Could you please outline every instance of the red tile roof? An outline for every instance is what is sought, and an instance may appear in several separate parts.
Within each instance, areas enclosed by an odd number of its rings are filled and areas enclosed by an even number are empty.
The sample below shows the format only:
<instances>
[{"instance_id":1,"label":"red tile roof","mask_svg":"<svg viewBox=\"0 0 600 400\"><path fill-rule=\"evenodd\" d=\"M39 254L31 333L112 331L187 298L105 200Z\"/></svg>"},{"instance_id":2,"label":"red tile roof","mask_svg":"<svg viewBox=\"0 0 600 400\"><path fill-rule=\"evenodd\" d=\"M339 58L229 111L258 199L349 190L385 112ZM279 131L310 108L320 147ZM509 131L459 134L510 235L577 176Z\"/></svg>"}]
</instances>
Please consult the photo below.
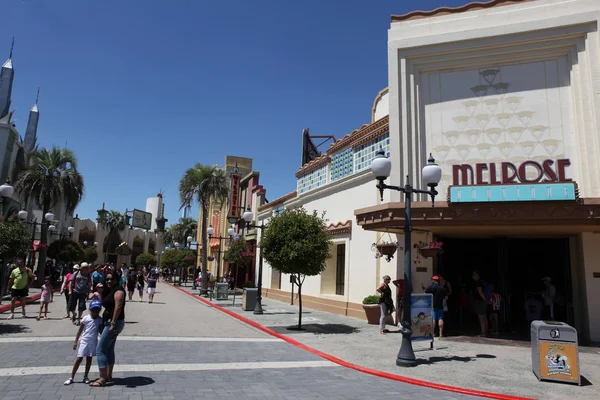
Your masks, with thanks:
<instances>
[{"instance_id":1,"label":"red tile roof","mask_svg":"<svg viewBox=\"0 0 600 400\"><path fill-rule=\"evenodd\" d=\"M420 19L444 15L453 14L490 8L498 6L503 6L517 4L525 2L534 1L536 0L492 0L484 2L473 2L457 7L440 7L436 9L428 11L417 10L401 15L391 15L391 22L401 22L403 21Z\"/></svg>"}]
</instances>

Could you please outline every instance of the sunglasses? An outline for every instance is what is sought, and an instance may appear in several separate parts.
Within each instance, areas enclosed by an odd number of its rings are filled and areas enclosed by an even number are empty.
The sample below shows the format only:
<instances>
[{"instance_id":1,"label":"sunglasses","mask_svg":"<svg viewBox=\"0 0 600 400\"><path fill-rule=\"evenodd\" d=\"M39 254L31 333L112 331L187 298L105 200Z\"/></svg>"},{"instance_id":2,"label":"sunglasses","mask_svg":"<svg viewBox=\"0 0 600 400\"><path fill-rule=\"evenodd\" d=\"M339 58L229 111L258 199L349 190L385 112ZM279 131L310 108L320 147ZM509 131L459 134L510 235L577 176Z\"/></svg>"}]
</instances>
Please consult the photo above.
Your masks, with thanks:
<instances>
[{"instance_id":1,"label":"sunglasses","mask_svg":"<svg viewBox=\"0 0 600 400\"><path fill-rule=\"evenodd\" d=\"M115 279L111 278L105 278L106 281L112 281Z\"/></svg>"}]
</instances>

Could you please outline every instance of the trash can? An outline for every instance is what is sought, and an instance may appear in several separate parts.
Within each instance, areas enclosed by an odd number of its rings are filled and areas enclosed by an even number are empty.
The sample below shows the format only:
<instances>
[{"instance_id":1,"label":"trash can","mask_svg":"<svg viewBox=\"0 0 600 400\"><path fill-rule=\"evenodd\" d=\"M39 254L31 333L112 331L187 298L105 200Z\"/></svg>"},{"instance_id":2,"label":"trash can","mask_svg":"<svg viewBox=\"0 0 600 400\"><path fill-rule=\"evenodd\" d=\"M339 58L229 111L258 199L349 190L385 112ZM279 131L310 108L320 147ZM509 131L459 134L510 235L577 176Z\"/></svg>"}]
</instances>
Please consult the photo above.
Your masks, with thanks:
<instances>
[{"instance_id":1,"label":"trash can","mask_svg":"<svg viewBox=\"0 0 600 400\"><path fill-rule=\"evenodd\" d=\"M228 294L229 284L227 283L216 283L216 300L227 300L228 298Z\"/></svg>"},{"instance_id":2,"label":"trash can","mask_svg":"<svg viewBox=\"0 0 600 400\"><path fill-rule=\"evenodd\" d=\"M257 299L258 289L256 288L245 288L243 293L242 300L242 309L245 311L253 311L255 307Z\"/></svg>"},{"instance_id":3,"label":"trash can","mask_svg":"<svg viewBox=\"0 0 600 400\"><path fill-rule=\"evenodd\" d=\"M575 328L565 323L556 321L547 321L535 320L531 324L532 368L533 372L539 380L554 381L581 384L579 362L579 357L577 333Z\"/></svg>"}]
</instances>

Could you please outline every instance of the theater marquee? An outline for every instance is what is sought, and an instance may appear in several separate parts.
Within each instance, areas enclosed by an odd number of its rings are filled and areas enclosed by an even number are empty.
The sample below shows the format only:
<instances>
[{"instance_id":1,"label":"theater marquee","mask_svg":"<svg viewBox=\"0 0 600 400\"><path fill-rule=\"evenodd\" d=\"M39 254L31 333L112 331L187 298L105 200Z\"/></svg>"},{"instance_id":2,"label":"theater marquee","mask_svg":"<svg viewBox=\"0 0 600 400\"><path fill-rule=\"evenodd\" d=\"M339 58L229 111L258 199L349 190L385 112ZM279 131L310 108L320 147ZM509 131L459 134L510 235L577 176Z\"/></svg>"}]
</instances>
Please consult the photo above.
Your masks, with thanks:
<instances>
[{"instance_id":1,"label":"theater marquee","mask_svg":"<svg viewBox=\"0 0 600 400\"><path fill-rule=\"evenodd\" d=\"M467 164L453 165L453 186L449 186L449 202L454 203L496 202L542 201L571 201L576 200L577 196L576 184L566 177L565 169L570 165L570 160L565 159L547 160L540 163L532 160L526 161L517 166L511 162L493 163L478 163L473 166ZM488 179L484 178L484 172L488 172Z\"/></svg>"}]
</instances>

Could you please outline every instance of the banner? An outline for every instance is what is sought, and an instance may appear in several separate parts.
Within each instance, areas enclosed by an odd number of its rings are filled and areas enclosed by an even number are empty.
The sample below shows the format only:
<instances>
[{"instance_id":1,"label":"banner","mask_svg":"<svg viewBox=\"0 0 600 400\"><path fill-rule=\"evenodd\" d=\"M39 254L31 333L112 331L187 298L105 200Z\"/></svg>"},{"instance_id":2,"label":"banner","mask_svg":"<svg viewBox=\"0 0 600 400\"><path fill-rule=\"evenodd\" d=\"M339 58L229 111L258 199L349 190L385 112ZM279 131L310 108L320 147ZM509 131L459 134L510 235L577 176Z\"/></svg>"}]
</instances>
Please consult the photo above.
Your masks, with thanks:
<instances>
[{"instance_id":1,"label":"banner","mask_svg":"<svg viewBox=\"0 0 600 400\"><path fill-rule=\"evenodd\" d=\"M146 230L151 230L152 218L152 214L147 212L135 209L133 211L133 219L132 226Z\"/></svg>"},{"instance_id":2,"label":"banner","mask_svg":"<svg viewBox=\"0 0 600 400\"><path fill-rule=\"evenodd\" d=\"M412 306L411 310L412 330L412 335L411 339L414 341L426 340L433 341L433 331L434 327L433 320L433 298L432 294L411 294L411 300Z\"/></svg>"},{"instance_id":3,"label":"banner","mask_svg":"<svg viewBox=\"0 0 600 400\"><path fill-rule=\"evenodd\" d=\"M230 190L229 209L227 217L232 218L238 219L241 217L240 202L240 185L241 175L239 174L239 170L236 163L236 165L231 173L230 185Z\"/></svg>"}]
</instances>

